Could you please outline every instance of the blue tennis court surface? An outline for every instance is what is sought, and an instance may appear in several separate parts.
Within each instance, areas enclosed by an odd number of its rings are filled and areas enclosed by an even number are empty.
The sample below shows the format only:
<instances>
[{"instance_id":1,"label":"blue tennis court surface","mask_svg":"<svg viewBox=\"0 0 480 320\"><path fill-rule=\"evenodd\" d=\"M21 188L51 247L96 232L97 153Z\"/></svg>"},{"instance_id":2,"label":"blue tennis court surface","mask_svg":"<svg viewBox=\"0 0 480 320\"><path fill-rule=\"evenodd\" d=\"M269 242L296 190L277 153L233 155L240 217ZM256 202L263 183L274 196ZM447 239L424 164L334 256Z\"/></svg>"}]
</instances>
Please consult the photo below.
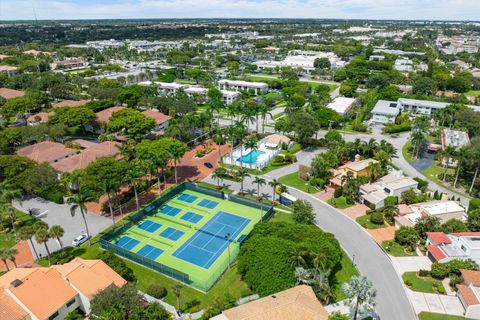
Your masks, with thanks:
<instances>
[{"instance_id":1,"label":"blue tennis court surface","mask_svg":"<svg viewBox=\"0 0 480 320\"><path fill-rule=\"evenodd\" d=\"M160 210L161 213L171 216L176 216L180 211L181 213L181 209L177 208L167 205Z\"/></svg>"},{"instance_id":2,"label":"blue tennis court surface","mask_svg":"<svg viewBox=\"0 0 480 320\"><path fill-rule=\"evenodd\" d=\"M150 245L146 245L136 253L151 260L155 260L157 257L163 253L163 250L160 249L152 246Z\"/></svg>"},{"instance_id":3,"label":"blue tennis court surface","mask_svg":"<svg viewBox=\"0 0 480 320\"><path fill-rule=\"evenodd\" d=\"M190 212L186 212L181 218L183 220L190 222L196 223L200 221L203 217L204 216L194 213Z\"/></svg>"},{"instance_id":4,"label":"blue tennis court surface","mask_svg":"<svg viewBox=\"0 0 480 320\"><path fill-rule=\"evenodd\" d=\"M178 239L185 233L181 231L174 228L169 227L159 234L161 235L160 236L167 238L174 241L178 240Z\"/></svg>"},{"instance_id":5,"label":"blue tennis court surface","mask_svg":"<svg viewBox=\"0 0 480 320\"><path fill-rule=\"evenodd\" d=\"M220 211L180 247L173 253L173 256L206 269L208 269L225 250L230 243L236 238L249 223L251 220L235 215L226 212Z\"/></svg>"},{"instance_id":6,"label":"blue tennis court surface","mask_svg":"<svg viewBox=\"0 0 480 320\"><path fill-rule=\"evenodd\" d=\"M205 207L211 209L215 208L219 203L215 201L204 199L203 199L197 204L200 206Z\"/></svg>"},{"instance_id":7,"label":"blue tennis court surface","mask_svg":"<svg viewBox=\"0 0 480 320\"><path fill-rule=\"evenodd\" d=\"M161 227L161 224L148 220L146 220L144 221L137 227L143 230L147 231L151 233L155 232L155 231Z\"/></svg>"},{"instance_id":8,"label":"blue tennis court surface","mask_svg":"<svg viewBox=\"0 0 480 320\"><path fill-rule=\"evenodd\" d=\"M140 241L137 240L129 237L127 236L122 236L115 244L127 250L130 250L134 248Z\"/></svg>"},{"instance_id":9,"label":"blue tennis court surface","mask_svg":"<svg viewBox=\"0 0 480 320\"><path fill-rule=\"evenodd\" d=\"M183 193L177 199L188 203L192 203L199 197L191 195L184 193Z\"/></svg>"}]
</instances>

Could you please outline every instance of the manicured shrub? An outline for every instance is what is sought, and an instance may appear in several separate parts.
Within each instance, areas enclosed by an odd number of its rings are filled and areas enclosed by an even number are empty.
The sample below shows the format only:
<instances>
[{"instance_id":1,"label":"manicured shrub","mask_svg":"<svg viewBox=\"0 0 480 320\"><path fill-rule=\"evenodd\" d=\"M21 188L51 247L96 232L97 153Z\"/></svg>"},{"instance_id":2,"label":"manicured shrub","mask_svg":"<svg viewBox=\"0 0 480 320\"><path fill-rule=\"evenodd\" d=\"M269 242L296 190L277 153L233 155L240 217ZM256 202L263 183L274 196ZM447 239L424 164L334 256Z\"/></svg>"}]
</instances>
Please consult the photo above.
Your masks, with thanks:
<instances>
[{"instance_id":1,"label":"manicured shrub","mask_svg":"<svg viewBox=\"0 0 480 320\"><path fill-rule=\"evenodd\" d=\"M480 198L472 198L469 202L468 212L475 210L480 208Z\"/></svg>"},{"instance_id":2,"label":"manicured shrub","mask_svg":"<svg viewBox=\"0 0 480 320\"><path fill-rule=\"evenodd\" d=\"M59 204L63 204L64 200L63 198L64 194L64 192L63 192L57 188L53 187L51 187L40 194L40 197L52 202Z\"/></svg>"},{"instance_id":3,"label":"manicured shrub","mask_svg":"<svg viewBox=\"0 0 480 320\"><path fill-rule=\"evenodd\" d=\"M389 196L384 199L384 207L393 206L397 205L398 203L398 197L394 196Z\"/></svg>"},{"instance_id":4,"label":"manicured shrub","mask_svg":"<svg viewBox=\"0 0 480 320\"><path fill-rule=\"evenodd\" d=\"M418 186L417 188L423 192L426 192L428 185L428 181L422 179L418 177L415 177L414 180L418 182Z\"/></svg>"},{"instance_id":5,"label":"manicured shrub","mask_svg":"<svg viewBox=\"0 0 480 320\"><path fill-rule=\"evenodd\" d=\"M334 194L334 198L338 198L342 196L343 194L343 188L341 187L339 187L335 189Z\"/></svg>"},{"instance_id":6,"label":"manicured shrub","mask_svg":"<svg viewBox=\"0 0 480 320\"><path fill-rule=\"evenodd\" d=\"M395 241L401 245L407 245L412 247L412 249L417 242L418 242L419 238L418 232L412 227L407 227L403 226L399 228L401 229L396 230L395 233Z\"/></svg>"},{"instance_id":7,"label":"manicured shrub","mask_svg":"<svg viewBox=\"0 0 480 320\"><path fill-rule=\"evenodd\" d=\"M419 271L419 276L422 277L426 277L430 276L430 272L429 270L421 269Z\"/></svg>"},{"instance_id":8,"label":"manicured shrub","mask_svg":"<svg viewBox=\"0 0 480 320\"><path fill-rule=\"evenodd\" d=\"M445 294L445 289L442 285L438 284L435 289L439 294Z\"/></svg>"},{"instance_id":9,"label":"manicured shrub","mask_svg":"<svg viewBox=\"0 0 480 320\"><path fill-rule=\"evenodd\" d=\"M168 293L166 289L166 288L161 285L154 283L152 283L147 287L146 292L149 295L154 297L155 298L160 299L164 298L167 294Z\"/></svg>"},{"instance_id":10,"label":"manicured shrub","mask_svg":"<svg viewBox=\"0 0 480 320\"><path fill-rule=\"evenodd\" d=\"M460 269L469 270L478 270L478 265L473 261L469 259L465 260L461 259L454 259L450 261L447 264L449 268L450 274L454 274L459 275L461 274Z\"/></svg>"},{"instance_id":11,"label":"manicured shrub","mask_svg":"<svg viewBox=\"0 0 480 320\"><path fill-rule=\"evenodd\" d=\"M432 265L431 270L431 276L436 279L440 279L441 280L445 278L449 275L450 271L449 265L436 262L435 261Z\"/></svg>"},{"instance_id":12,"label":"manicured shrub","mask_svg":"<svg viewBox=\"0 0 480 320\"><path fill-rule=\"evenodd\" d=\"M411 130L411 122L408 121L398 125L388 124L386 124L383 129L384 133L390 133L388 134L398 133Z\"/></svg>"},{"instance_id":13,"label":"manicured shrub","mask_svg":"<svg viewBox=\"0 0 480 320\"><path fill-rule=\"evenodd\" d=\"M374 212L370 214L370 220L372 223L380 225L384 223L384 217L383 213L378 211L374 211Z\"/></svg>"},{"instance_id":14,"label":"manicured shrub","mask_svg":"<svg viewBox=\"0 0 480 320\"><path fill-rule=\"evenodd\" d=\"M109 251L104 251L99 254L97 258L101 259L103 261L108 265L123 278L128 281L135 281L136 279L132 269L128 267L124 261L113 253Z\"/></svg>"},{"instance_id":15,"label":"manicured shrub","mask_svg":"<svg viewBox=\"0 0 480 320\"><path fill-rule=\"evenodd\" d=\"M319 188L323 188L325 185L325 180L321 178L311 178L309 182L311 186L313 186Z\"/></svg>"}]
</instances>

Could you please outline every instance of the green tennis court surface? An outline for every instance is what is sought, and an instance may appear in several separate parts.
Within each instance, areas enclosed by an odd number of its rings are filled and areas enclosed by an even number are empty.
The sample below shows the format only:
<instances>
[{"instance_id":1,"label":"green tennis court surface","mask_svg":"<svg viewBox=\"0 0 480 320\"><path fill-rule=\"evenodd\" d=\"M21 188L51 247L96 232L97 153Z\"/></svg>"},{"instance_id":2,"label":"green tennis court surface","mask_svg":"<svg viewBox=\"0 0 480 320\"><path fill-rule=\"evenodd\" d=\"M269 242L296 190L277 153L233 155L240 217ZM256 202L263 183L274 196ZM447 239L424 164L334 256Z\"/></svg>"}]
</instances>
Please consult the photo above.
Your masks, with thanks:
<instances>
[{"instance_id":1,"label":"green tennis court surface","mask_svg":"<svg viewBox=\"0 0 480 320\"><path fill-rule=\"evenodd\" d=\"M227 268L230 253L230 261L234 260L238 252L240 243L251 231L256 223L260 221L270 206L265 206L265 210L212 196L193 190L186 189L177 194L164 203L151 205L144 209L147 215L114 238L109 240L112 244L137 255L123 254L128 258L183 281L205 291L213 285ZM148 261L154 261L162 266L156 266Z\"/></svg>"}]
</instances>

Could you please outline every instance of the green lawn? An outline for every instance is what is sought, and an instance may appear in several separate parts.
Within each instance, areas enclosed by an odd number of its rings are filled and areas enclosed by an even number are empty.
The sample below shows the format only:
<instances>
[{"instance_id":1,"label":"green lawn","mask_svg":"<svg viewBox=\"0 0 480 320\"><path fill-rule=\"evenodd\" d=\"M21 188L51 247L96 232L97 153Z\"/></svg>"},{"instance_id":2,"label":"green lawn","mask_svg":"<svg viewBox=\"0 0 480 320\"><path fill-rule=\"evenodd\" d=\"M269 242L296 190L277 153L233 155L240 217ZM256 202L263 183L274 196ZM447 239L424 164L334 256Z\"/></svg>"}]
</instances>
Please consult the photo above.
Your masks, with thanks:
<instances>
[{"instance_id":1,"label":"green lawn","mask_svg":"<svg viewBox=\"0 0 480 320\"><path fill-rule=\"evenodd\" d=\"M383 241L381 245L383 249L391 255L394 256L398 257L409 256L417 256L416 252L411 250L410 248L407 248L403 246L392 240L385 240L387 241Z\"/></svg>"},{"instance_id":2,"label":"green lawn","mask_svg":"<svg viewBox=\"0 0 480 320\"><path fill-rule=\"evenodd\" d=\"M381 224L375 224L370 221L370 215L363 215L365 216L358 217L356 220L356 222L366 229L377 229L382 228L387 226L385 224L379 225Z\"/></svg>"},{"instance_id":3,"label":"green lawn","mask_svg":"<svg viewBox=\"0 0 480 320\"><path fill-rule=\"evenodd\" d=\"M275 212L274 216L268 221L275 222L283 222L294 223L292 214L278 211L275 211Z\"/></svg>"},{"instance_id":4,"label":"green lawn","mask_svg":"<svg viewBox=\"0 0 480 320\"><path fill-rule=\"evenodd\" d=\"M333 289L335 301L339 301L343 300L347 298L341 287L343 283L348 282L352 276L360 275L358 271L355 267L347 254L342 250L343 255L342 257L340 270L336 270L334 277L335 280L333 285Z\"/></svg>"},{"instance_id":5,"label":"green lawn","mask_svg":"<svg viewBox=\"0 0 480 320\"><path fill-rule=\"evenodd\" d=\"M435 313L427 312L421 312L419 315L419 320L473 320L475 319L466 318L461 316L449 315Z\"/></svg>"},{"instance_id":6,"label":"green lawn","mask_svg":"<svg viewBox=\"0 0 480 320\"><path fill-rule=\"evenodd\" d=\"M275 115L271 118L274 120L276 120L282 117L287 116L283 113L280 113Z\"/></svg>"},{"instance_id":7,"label":"green lawn","mask_svg":"<svg viewBox=\"0 0 480 320\"><path fill-rule=\"evenodd\" d=\"M444 171L446 170L443 168L438 166L435 161L430 167L425 170L423 174L428 178L433 181L440 183L443 183L442 179L438 177L440 174L442 178ZM448 168L447 171L447 178L448 176L449 175L454 175L456 170L452 168Z\"/></svg>"},{"instance_id":8,"label":"green lawn","mask_svg":"<svg viewBox=\"0 0 480 320\"><path fill-rule=\"evenodd\" d=\"M412 290L417 292L432 293L441 293L433 289L434 284L443 289L444 294L445 290L441 282L430 277L421 277L423 278L418 277L416 272L407 272L402 275L403 282Z\"/></svg>"},{"instance_id":9,"label":"green lawn","mask_svg":"<svg viewBox=\"0 0 480 320\"><path fill-rule=\"evenodd\" d=\"M0 247L9 247L7 248L13 247L16 243L16 242L13 230L8 230L8 232L3 232L5 231L0 232ZM16 226L18 231L22 226L25 226L32 225L36 220L35 218L18 210L16 210L17 222Z\"/></svg>"},{"instance_id":10,"label":"green lawn","mask_svg":"<svg viewBox=\"0 0 480 320\"><path fill-rule=\"evenodd\" d=\"M332 198L327 201L327 203L336 208L340 209L344 209L349 207L353 205L347 203L347 201L345 197L342 196L338 198Z\"/></svg>"},{"instance_id":11,"label":"green lawn","mask_svg":"<svg viewBox=\"0 0 480 320\"><path fill-rule=\"evenodd\" d=\"M471 90L466 93L464 94L467 96L480 96L480 90Z\"/></svg>"},{"instance_id":12,"label":"green lawn","mask_svg":"<svg viewBox=\"0 0 480 320\"><path fill-rule=\"evenodd\" d=\"M300 143L296 142L295 141L291 147L290 146L289 152L293 154L294 154L302 150L303 148L303 147Z\"/></svg>"},{"instance_id":13,"label":"green lawn","mask_svg":"<svg viewBox=\"0 0 480 320\"><path fill-rule=\"evenodd\" d=\"M407 142L402 148L402 154L405 159L409 162L411 163L415 161L414 160L412 157L412 153L408 150L411 148L411 141L407 141Z\"/></svg>"},{"instance_id":14,"label":"green lawn","mask_svg":"<svg viewBox=\"0 0 480 320\"><path fill-rule=\"evenodd\" d=\"M279 182L283 184L300 190L309 193L314 193L318 191L314 187L310 186L308 182L299 178L298 176L298 172L295 172L290 174L283 176L278 179Z\"/></svg>"}]
</instances>

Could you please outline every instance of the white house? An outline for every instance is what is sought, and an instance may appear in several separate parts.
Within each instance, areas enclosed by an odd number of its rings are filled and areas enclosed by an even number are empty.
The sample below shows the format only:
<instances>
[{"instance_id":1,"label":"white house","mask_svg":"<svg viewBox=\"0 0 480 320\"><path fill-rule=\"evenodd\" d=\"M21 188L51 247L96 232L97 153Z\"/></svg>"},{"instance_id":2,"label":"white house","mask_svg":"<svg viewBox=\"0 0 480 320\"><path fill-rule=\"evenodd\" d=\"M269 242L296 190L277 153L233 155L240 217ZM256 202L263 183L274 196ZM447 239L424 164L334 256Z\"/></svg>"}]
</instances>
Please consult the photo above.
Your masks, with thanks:
<instances>
[{"instance_id":1,"label":"white house","mask_svg":"<svg viewBox=\"0 0 480 320\"><path fill-rule=\"evenodd\" d=\"M426 248L428 257L433 261L444 263L448 262L454 259L470 259L480 264L480 232L467 232L451 233L447 235L442 232L427 232Z\"/></svg>"},{"instance_id":2,"label":"white house","mask_svg":"<svg viewBox=\"0 0 480 320\"><path fill-rule=\"evenodd\" d=\"M268 91L268 84L261 82L250 82L246 81L234 80L223 79L218 81L218 85L220 90L225 90L244 91L252 89L257 94Z\"/></svg>"},{"instance_id":3,"label":"white house","mask_svg":"<svg viewBox=\"0 0 480 320\"><path fill-rule=\"evenodd\" d=\"M223 99L223 103L226 105L230 104L236 100L240 95L240 93L236 91L222 90L220 90L222 94Z\"/></svg>"},{"instance_id":4,"label":"white house","mask_svg":"<svg viewBox=\"0 0 480 320\"><path fill-rule=\"evenodd\" d=\"M470 270L465 270L461 269L460 271L463 279L462 283L457 284L457 295L465 309L465 317L476 319L480 319L480 271Z\"/></svg>"},{"instance_id":5,"label":"white house","mask_svg":"<svg viewBox=\"0 0 480 320\"><path fill-rule=\"evenodd\" d=\"M403 176L401 172L397 171L398 172L391 173L381 178L374 183L370 183L360 186L360 196L363 203L368 206L373 206L376 208L382 208L384 205L384 200L389 196L394 196L400 198L402 193L407 190L412 189L417 190L418 182L409 177Z\"/></svg>"},{"instance_id":6,"label":"white house","mask_svg":"<svg viewBox=\"0 0 480 320\"><path fill-rule=\"evenodd\" d=\"M426 115L433 115L435 110L442 109L449 105L450 103L439 102L433 101L402 98L401 98L398 101L398 106L401 111L406 111Z\"/></svg>"},{"instance_id":7,"label":"white house","mask_svg":"<svg viewBox=\"0 0 480 320\"><path fill-rule=\"evenodd\" d=\"M154 83L157 85L158 91L159 93L167 95L172 95L176 94L179 90L188 87L188 86L183 84L172 82L174 83L156 82Z\"/></svg>"},{"instance_id":8,"label":"white house","mask_svg":"<svg viewBox=\"0 0 480 320\"><path fill-rule=\"evenodd\" d=\"M383 100L379 100L371 112L371 121L379 123L394 123L396 118L401 111L397 108L397 102Z\"/></svg>"},{"instance_id":9,"label":"white house","mask_svg":"<svg viewBox=\"0 0 480 320\"><path fill-rule=\"evenodd\" d=\"M439 200L437 201L432 201L407 205L404 204L399 206L399 214L395 218L395 223L396 227L407 226L414 226L419 218L427 216L436 217L443 223L451 219L465 220L465 209L455 201L447 200L445 201Z\"/></svg>"},{"instance_id":10,"label":"white house","mask_svg":"<svg viewBox=\"0 0 480 320\"><path fill-rule=\"evenodd\" d=\"M333 101L328 104L327 107L335 111L339 114L342 115L346 113L353 105L356 100L355 98L341 97L336 97Z\"/></svg>"}]
</instances>

